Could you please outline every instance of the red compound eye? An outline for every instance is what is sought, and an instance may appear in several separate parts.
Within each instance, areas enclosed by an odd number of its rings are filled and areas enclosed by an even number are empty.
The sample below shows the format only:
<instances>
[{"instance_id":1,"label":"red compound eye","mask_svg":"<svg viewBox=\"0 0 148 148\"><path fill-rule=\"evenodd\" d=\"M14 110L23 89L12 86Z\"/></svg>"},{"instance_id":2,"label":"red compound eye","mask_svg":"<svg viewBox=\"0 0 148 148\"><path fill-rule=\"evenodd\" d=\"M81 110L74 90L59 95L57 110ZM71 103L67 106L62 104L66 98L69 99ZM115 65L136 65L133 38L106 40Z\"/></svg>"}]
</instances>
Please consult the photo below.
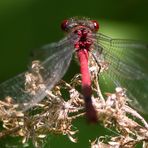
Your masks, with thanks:
<instances>
[{"instance_id":1,"label":"red compound eye","mask_svg":"<svg viewBox=\"0 0 148 148\"><path fill-rule=\"evenodd\" d=\"M61 24L61 28L62 30L67 32L68 30L68 20L64 20Z\"/></svg>"},{"instance_id":2,"label":"red compound eye","mask_svg":"<svg viewBox=\"0 0 148 148\"><path fill-rule=\"evenodd\" d=\"M99 28L99 25L97 21L96 20L92 20L92 22L94 26L94 31L96 31L97 32Z\"/></svg>"}]
</instances>

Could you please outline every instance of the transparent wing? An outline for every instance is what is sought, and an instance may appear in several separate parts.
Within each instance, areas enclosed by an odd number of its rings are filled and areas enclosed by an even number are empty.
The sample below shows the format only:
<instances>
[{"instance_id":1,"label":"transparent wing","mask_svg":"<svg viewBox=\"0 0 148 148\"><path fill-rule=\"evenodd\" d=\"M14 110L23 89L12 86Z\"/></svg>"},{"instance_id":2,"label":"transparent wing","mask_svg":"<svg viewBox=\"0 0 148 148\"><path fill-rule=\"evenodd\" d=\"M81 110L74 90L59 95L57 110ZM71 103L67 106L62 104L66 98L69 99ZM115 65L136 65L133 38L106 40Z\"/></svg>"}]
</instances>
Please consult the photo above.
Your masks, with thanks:
<instances>
[{"instance_id":1,"label":"transparent wing","mask_svg":"<svg viewBox=\"0 0 148 148\"><path fill-rule=\"evenodd\" d=\"M16 100L16 102L20 103L21 109L26 110L31 107L35 105L35 104L43 99L46 95L45 91L48 90L52 89L52 88L63 76L67 70L68 67L70 63L73 51L74 51L71 42L68 38L68 37L56 43L49 44L42 47L37 51L41 51L42 60L40 64L36 61L32 68L30 68L28 72L25 72L15 77L8 80L0 85L0 97L2 98L6 98L4 97L9 96ZM24 103L27 103L27 106L24 105Z\"/></svg>"},{"instance_id":2,"label":"transparent wing","mask_svg":"<svg viewBox=\"0 0 148 148\"><path fill-rule=\"evenodd\" d=\"M107 78L111 83L113 82L116 86L120 86L126 88L127 90L127 94L132 101L131 104L138 109L145 112L148 112L148 60L148 45L143 43L138 42L133 40L119 39L113 39L104 35L100 33L98 33L96 39L97 37L96 45L98 48L101 56L99 56L105 60L103 61L107 61L109 65L109 69L101 74L102 79L106 80Z\"/></svg>"}]
</instances>

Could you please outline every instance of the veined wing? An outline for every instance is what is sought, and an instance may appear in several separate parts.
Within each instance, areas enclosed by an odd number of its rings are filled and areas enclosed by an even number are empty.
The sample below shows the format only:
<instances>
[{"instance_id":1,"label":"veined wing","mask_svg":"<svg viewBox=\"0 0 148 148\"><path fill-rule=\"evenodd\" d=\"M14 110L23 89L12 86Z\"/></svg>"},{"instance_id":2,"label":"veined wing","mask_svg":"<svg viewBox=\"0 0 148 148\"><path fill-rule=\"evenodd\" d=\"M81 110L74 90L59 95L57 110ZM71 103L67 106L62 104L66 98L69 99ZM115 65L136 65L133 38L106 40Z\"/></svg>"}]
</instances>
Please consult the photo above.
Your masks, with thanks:
<instances>
[{"instance_id":1,"label":"veined wing","mask_svg":"<svg viewBox=\"0 0 148 148\"><path fill-rule=\"evenodd\" d=\"M9 96L11 97L19 103L22 110L26 110L33 106L38 102L42 100L46 95L46 90L48 90L52 89L55 84L61 79L67 70L68 67L70 63L73 51L74 51L71 43L72 41L67 37L62 40L56 43L51 43L53 44L46 45L40 48L42 54L43 53L44 53L42 57L46 58L43 60L40 64L37 61L38 64L32 68L30 68L28 72L25 72L0 84L0 97L2 98L6 98L4 97ZM34 92L30 89L35 86L33 85L37 85L39 86ZM24 103L27 103L27 106L24 106ZM33 79L29 78L33 77ZM32 77L27 77L30 76Z\"/></svg>"},{"instance_id":2,"label":"veined wing","mask_svg":"<svg viewBox=\"0 0 148 148\"><path fill-rule=\"evenodd\" d=\"M113 39L106 36L98 32L97 36L97 40L96 44L99 48L98 49L102 48L102 55L105 61L107 61L109 65L109 69L105 72L101 74L102 78L106 77L107 79L109 78L116 86L120 86L126 88L128 97L133 100L131 103L136 108L142 110L140 111L148 112L148 67L147 69L148 61L148 45L146 44L141 43L137 41L132 40L120 39Z\"/></svg>"}]
</instances>

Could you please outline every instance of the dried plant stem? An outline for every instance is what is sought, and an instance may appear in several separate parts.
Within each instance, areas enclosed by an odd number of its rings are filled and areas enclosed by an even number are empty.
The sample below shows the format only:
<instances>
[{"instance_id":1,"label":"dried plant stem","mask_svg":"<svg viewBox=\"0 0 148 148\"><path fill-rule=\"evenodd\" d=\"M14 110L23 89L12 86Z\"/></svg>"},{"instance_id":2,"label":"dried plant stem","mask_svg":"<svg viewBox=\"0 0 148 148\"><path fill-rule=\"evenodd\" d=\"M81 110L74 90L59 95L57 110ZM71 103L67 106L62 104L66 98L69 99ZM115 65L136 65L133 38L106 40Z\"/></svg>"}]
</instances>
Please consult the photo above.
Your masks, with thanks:
<instances>
[{"instance_id":1,"label":"dried plant stem","mask_svg":"<svg viewBox=\"0 0 148 148\"><path fill-rule=\"evenodd\" d=\"M85 115L85 108L83 97L81 93L77 89L81 84L80 76L79 74L72 79L70 84L62 80L52 89L52 91L46 89L46 93L47 95L45 99L38 103L34 107L29 110L25 112L19 110L19 104L15 104L13 98L10 96L2 101L0 101L0 119L3 124L3 128L0 132L0 139L8 135L17 136L22 137L22 142L27 143L31 138L35 147L39 147L43 140L49 133L67 135L69 139L73 142L77 142L75 135L79 130L73 130L73 121L80 117ZM146 148L148 139L148 124L142 116L135 110L128 105L128 99L124 88L117 87L114 93L106 93L106 99L102 95L98 81L98 68L94 60L91 60L90 67L93 85L92 86L92 90L94 95L92 95L92 102L97 112L98 124L102 124L106 128L111 130L114 129L113 133L117 133L117 135L111 136L107 140L104 136L99 137L91 143L91 148L122 148L133 148L137 143L143 142L143 147ZM35 77L41 76L39 74L34 76L32 73L26 73L26 83L25 83L28 93L30 92L34 94L36 93L37 88L44 86L40 84L35 86L31 82L35 85L34 81L39 79ZM67 92L67 102L63 99L63 90ZM103 62L101 66L103 68Z\"/></svg>"}]
</instances>

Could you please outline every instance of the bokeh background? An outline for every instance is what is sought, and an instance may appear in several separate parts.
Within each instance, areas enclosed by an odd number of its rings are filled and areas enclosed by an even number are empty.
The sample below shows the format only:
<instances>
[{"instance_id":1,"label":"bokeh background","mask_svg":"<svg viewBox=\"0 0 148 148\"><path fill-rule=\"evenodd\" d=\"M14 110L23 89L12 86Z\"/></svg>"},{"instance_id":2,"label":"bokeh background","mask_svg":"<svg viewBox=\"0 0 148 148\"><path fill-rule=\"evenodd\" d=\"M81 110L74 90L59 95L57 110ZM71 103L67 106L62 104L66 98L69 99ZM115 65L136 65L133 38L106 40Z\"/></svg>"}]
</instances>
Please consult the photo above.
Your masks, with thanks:
<instances>
[{"instance_id":1,"label":"bokeh background","mask_svg":"<svg viewBox=\"0 0 148 148\"><path fill-rule=\"evenodd\" d=\"M125 38L131 38L143 40L148 42L148 12L148 0L81 0L40 0L1 0L0 3L0 82L1 82L27 69L27 65L29 60L29 56L30 50L41 46L44 44L57 41L61 39L64 35L60 28L60 24L62 20L70 17L77 16L85 16L94 19L98 20L100 25L100 31L107 35L112 37ZM84 119L81 118L74 122L75 127L79 128L79 133L77 134L78 140L77 144L71 143L66 136L50 135L47 139L44 147L49 147L53 148L64 147L64 148L69 147L73 148L78 147L90 147L89 139L93 140L101 135L105 135L109 134L109 131L97 125L97 126L88 125ZM18 139L9 137L6 138L0 141L0 147L8 147L17 144ZM63 78L67 79L73 75L73 73L79 72L79 67L73 61L65 77ZM17 147L22 147L21 145L17 145Z\"/></svg>"}]
</instances>

